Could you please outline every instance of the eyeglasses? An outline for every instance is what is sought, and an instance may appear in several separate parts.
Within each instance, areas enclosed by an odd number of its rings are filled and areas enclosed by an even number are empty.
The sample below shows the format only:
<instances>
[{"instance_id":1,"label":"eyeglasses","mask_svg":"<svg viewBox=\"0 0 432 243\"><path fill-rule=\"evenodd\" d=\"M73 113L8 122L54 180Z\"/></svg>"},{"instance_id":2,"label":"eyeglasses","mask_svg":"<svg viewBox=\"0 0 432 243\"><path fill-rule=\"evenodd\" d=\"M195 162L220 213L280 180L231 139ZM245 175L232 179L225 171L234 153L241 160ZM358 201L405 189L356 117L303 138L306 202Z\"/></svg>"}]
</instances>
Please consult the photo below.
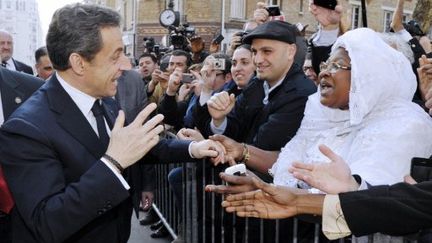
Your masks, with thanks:
<instances>
[{"instance_id":1,"label":"eyeglasses","mask_svg":"<svg viewBox=\"0 0 432 243\"><path fill-rule=\"evenodd\" d=\"M344 66L336 62L329 62L331 63L325 62L321 62L320 67L320 71L327 71L332 74L336 73L337 71L341 69L344 70L351 70L351 67L349 66Z\"/></svg>"}]
</instances>

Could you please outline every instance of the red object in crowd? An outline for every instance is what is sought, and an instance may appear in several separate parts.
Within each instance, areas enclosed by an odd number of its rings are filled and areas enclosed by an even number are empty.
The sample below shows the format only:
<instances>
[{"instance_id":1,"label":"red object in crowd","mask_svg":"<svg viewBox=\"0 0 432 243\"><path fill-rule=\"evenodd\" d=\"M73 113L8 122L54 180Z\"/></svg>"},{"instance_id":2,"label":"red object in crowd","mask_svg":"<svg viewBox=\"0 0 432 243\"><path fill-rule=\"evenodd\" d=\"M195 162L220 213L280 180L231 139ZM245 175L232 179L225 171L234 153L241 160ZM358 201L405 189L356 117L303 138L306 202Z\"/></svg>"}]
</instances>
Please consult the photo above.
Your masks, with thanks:
<instances>
[{"instance_id":1,"label":"red object in crowd","mask_svg":"<svg viewBox=\"0 0 432 243\"><path fill-rule=\"evenodd\" d=\"M0 211L5 212L3 213L9 214L14 205L14 201L11 194L7 184L5 180L1 166L0 167Z\"/></svg>"}]
</instances>

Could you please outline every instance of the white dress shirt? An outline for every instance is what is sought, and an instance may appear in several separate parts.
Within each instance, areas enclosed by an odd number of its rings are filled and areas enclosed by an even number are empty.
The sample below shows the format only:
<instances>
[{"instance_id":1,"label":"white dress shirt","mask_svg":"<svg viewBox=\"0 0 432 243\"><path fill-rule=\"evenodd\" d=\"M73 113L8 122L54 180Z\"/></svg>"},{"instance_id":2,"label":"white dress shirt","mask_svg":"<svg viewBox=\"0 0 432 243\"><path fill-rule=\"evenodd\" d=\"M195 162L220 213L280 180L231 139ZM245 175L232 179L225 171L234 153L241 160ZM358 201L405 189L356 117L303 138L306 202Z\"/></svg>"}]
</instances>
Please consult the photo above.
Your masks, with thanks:
<instances>
[{"instance_id":1,"label":"white dress shirt","mask_svg":"<svg viewBox=\"0 0 432 243\"><path fill-rule=\"evenodd\" d=\"M95 133L99 136L98 133L96 119L91 110L93 105L96 100L97 99L75 88L65 81L61 76L57 73L55 74L61 85L69 95L90 124ZM111 163L104 158L99 159L109 167L127 190L131 188L129 185L120 173L115 169ZM112 134L105 119L105 124L109 136Z\"/></svg>"}]
</instances>

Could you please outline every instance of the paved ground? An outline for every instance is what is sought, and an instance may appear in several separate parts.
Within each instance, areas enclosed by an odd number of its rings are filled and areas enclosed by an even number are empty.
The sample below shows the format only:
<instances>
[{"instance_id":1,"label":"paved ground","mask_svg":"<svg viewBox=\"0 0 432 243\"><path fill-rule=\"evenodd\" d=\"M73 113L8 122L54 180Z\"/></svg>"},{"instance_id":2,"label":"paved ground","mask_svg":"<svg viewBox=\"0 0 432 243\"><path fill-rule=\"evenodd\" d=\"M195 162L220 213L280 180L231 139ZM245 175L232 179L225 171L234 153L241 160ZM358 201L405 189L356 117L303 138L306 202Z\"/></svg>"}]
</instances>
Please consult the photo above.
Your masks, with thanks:
<instances>
[{"instance_id":1,"label":"paved ground","mask_svg":"<svg viewBox=\"0 0 432 243\"><path fill-rule=\"evenodd\" d=\"M152 232L148 226L141 226L139 223L138 218L137 220L134 214L132 217L132 224L131 235L129 240L128 243L169 243L172 241L171 237L156 239L151 238L150 235ZM140 212L140 218L144 217L144 212Z\"/></svg>"}]
</instances>

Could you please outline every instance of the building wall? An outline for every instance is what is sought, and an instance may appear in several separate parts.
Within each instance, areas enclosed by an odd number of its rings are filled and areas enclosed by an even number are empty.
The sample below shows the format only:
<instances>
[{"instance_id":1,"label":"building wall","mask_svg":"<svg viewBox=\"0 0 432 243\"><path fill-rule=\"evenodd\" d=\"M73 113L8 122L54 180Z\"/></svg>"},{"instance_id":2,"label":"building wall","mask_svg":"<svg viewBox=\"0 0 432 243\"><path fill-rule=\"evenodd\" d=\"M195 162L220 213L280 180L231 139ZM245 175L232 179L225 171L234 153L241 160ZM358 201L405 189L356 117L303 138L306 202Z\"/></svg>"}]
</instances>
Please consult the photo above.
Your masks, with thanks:
<instances>
[{"instance_id":1,"label":"building wall","mask_svg":"<svg viewBox=\"0 0 432 243\"><path fill-rule=\"evenodd\" d=\"M35 50L41 46L43 35L40 25L37 2L34 0L0 0L0 28L9 31L13 37L14 43L14 50L13 57L18 60L32 66L35 62L34 55Z\"/></svg>"},{"instance_id":2,"label":"building wall","mask_svg":"<svg viewBox=\"0 0 432 243\"><path fill-rule=\"evenodd\" d=\"M195 27L197 34L201 35L206 42L206 48L208 48L210 41L222 30L226 39L221 43L226 47L230 40L230 36L234 33L242 30L244 23L253 18L253 12L256 7L257 0L223 0L213 1L191 0L173 0L174 6L174 10L180 11L182 23L188 22L191 26ZM136 34L135 38L136 46L133 52L138 57L144 49L144 37L152 37L158 42L163 42L169 32L159 24L159 13L167 7L169 0L87 0L105 4L120 12L124 17L125 23L123 26L124 31L135 33L134 25L134 8L137 7L137 16ZM308 4L309 0L268 0L267 3L275 3L279 5L287 21L294 24L299 23L304 25L308 25L307 32L308 36L317 30L317 23L308 10ZM367 7L368 26L377 31L383 31L385 18L391 19L391 15L395 8L397 0L371 0ZM360 0L339 0L345 9L342 19L348 29L352 28L353 16L356 10L356 6L360 6ZM410 20L417 0L412 0L411 2L405 1L405 13ZM222 9L223 3L224 24L222 29ZM359 17L361 20L361 11Z\"/></svg>"}]
</instances>

